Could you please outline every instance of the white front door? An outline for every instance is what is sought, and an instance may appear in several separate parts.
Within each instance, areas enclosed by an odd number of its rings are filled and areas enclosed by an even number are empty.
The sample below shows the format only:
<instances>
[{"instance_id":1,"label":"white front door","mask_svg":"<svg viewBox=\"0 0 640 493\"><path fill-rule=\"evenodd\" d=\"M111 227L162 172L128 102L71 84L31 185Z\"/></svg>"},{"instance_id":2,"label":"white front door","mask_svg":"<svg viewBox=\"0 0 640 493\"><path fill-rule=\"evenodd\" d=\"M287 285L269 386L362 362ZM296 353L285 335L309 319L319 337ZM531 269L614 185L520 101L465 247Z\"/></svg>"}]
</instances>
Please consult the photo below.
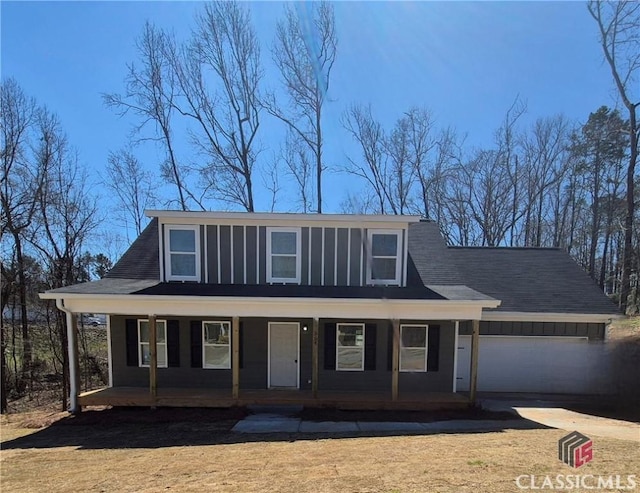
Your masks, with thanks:
<instances>
[{"instance_id":1,"label":"white front door","mask_svg":"<svg viewBox=\"0 0 640 493\"><path fill-rule=\"evenodd\" d=\"M299 323L295 322L269 322L269 361L268 384L269 388L299 388Z\"/></svg>"}]
</instances>

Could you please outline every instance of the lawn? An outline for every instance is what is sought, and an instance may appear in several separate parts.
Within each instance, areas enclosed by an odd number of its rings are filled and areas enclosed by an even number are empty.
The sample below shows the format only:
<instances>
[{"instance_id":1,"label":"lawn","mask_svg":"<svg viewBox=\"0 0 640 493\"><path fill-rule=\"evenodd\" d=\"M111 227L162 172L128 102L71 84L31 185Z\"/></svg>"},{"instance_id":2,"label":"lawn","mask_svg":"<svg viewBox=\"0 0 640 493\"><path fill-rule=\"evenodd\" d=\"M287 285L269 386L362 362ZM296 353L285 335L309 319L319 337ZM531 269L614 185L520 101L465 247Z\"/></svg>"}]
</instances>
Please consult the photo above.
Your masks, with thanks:
<instances>
[{"instance_id":1,"label":"lawn","mask_svg":"<svg viewBox=\"0 0 640 493\"><path fill-rule=\"evenodd\" d=\"M66 419L40 429L28 429L33 421L12 417L3 421L0 458L2 491L65 491L125 491L148 492L155 491L308 492L511 492L518 491L515 480L519 475L553 476L558 474L627 475L640 473L639 443L594 437L594 460L577 470L565 465L557 459L557 441L567 432L553 429L514 430L484 433L385 436L303 435L242 435L228 431L234 422L233 416L218 415L209 420L189 419L188 414L183 420L141 419L91 423Z\"/></svg>"}]
</instances>

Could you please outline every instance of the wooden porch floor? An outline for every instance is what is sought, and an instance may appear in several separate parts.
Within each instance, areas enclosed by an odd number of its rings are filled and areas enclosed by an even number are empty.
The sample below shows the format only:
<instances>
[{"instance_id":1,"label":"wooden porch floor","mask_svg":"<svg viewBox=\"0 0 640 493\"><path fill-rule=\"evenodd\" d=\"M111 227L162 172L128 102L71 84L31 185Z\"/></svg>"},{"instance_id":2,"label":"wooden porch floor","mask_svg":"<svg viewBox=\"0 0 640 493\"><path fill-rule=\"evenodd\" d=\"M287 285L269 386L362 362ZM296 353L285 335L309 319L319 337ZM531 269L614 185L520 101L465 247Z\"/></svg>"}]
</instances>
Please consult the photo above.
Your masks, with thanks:
<instances>
[{"instance_id":1,"label":"wooden porch floor","mask_svg":"<svg viewBox=\"0 0 640 493\"><path fill-rule=\"evenodd\" d=\"M82 406L100 406L104 405L119 406L198 407L215 407L219 408L250 405L302 405L306 407L325 407L354 410L425 410L462 409L469 406L469 398L463 395L452 393L432 393L416 394L400 393L396 401L391 400L391 392L353 392L319 391L317 398L313 397L312 392L307 390L241 390L237 399L233 398L230 390L222 390L191 388L163 388L157 390L157 396L154 403L147 388L135 387L111 387L80 394L78 403Z\"/></svg>"}]
</instances>

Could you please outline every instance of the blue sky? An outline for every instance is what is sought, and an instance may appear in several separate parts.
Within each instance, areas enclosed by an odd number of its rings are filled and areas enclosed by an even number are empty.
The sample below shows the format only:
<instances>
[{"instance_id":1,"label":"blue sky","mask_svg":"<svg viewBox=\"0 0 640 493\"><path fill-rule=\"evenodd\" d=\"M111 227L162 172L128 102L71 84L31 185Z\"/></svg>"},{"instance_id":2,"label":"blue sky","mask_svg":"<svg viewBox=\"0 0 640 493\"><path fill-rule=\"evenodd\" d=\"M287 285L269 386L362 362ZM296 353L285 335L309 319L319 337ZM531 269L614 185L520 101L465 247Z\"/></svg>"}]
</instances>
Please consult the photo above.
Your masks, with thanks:
<instances>
[{"instance_id":1,"label":"blue sky","mask_svg":"<svg viewBox=\"0 0 640 493\"><path fill-rule=\"evenodd\" d=\"M582 2L338 2L335 6L339 43L324 120L327 164L336 168L345 162L345 155L358 153L338 121L347 106L354 103L371 103L375 115L389 128L410 106L423 105L431 109L439 126L453 126L467 135L468 148L492 145L493 133L518 94L528 105L525 123L541 117L562 113L575 122L582 122L601 105L616 105L615 93L597 41L595 25ZM21 2L1 1L1 77L14 77L26 92L58 114L72 144L78 149L81 162L89 168L92 180L98 182L109 152L125 145L131 122L120 118L102 104L101 93L122 91L126 64L135 60L134 43L146 19L160 27L174 30L178 38L186 38L200 4L195 2ZM249 4L262 45L266 87L278 88L277 73L273 70L269 49L284 6L278 2L260 2ZM324 186L325 212L338 212L348 190L360 187L340 174L328 173ZM261 143L266 149L261 158L265 167L278 149L279 123L264 116ZM161 153L148 149L139 155L150 169L155 170ZM257 196L258 210L269 206L264 193ZM293 210L284 196L278 204L278 210ZM103 194L102 207L109 209L108 198ZM188 147L181 152L188 157Z\"/></svg>"}]
</instances>

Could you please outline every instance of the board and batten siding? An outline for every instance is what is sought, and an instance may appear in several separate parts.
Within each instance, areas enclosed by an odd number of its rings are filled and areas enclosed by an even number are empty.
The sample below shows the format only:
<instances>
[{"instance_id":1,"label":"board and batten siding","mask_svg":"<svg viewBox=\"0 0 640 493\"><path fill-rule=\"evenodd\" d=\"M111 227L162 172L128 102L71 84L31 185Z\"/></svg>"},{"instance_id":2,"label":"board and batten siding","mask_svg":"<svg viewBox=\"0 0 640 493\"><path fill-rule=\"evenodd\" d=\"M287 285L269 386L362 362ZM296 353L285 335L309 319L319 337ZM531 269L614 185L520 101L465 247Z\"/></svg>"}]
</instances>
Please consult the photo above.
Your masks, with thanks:
<instances>
[{"instance_id":1,"label":"board and batten siding","mask_svg":"<svg viewBox=\"0 0 640 493\"><path fill-rule=\"evenodd\" d=\"M523 322L501 321L480 321L480 335L485 336L499 336L503 335L522 336L564 336L587 337L591 340L603 340L605 336L605 325L597 323L553 322ZM472 331L471 322L460 322L460 335L471 335Z\"/></svg>"},{"instance_id":2,"label":"board and batten siding","mask_svg":"<svg viewBox=\"0 0 640 493\"><path fill-rule=\"evenodd\" d=\"M362 286L366 284L367 229L348 227L301 227L300 277L302 285L353 286ZM202 244L204 282L216 284L265 284L267 277L267 226L244 225L205 225L201 240ZM405 251L405 245L407 238L406 230L402 230L401 239L402 243L401 252ZM402 253L400 259L402 272L406 271L405 259Z\"/></svg>"}]
</instances>

